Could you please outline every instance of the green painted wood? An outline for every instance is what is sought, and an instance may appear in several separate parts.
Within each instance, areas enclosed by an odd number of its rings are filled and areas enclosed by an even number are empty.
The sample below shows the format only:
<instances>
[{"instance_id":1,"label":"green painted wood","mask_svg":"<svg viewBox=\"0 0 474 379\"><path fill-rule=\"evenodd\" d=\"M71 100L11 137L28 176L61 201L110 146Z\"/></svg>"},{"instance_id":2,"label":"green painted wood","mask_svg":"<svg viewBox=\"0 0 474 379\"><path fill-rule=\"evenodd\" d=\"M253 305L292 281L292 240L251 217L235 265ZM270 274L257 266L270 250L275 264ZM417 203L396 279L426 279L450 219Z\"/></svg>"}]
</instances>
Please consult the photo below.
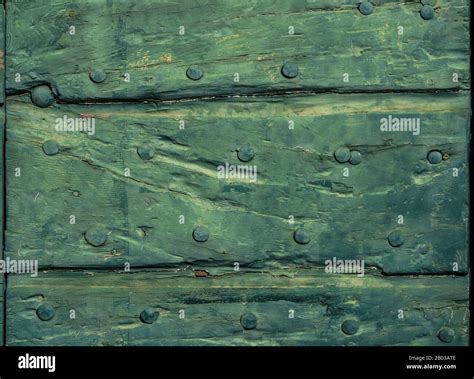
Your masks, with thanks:
<instances>
[{"instance_id":1,"label":"green painted wood","mask_svg":"<svg viewBox=\"0 0 474 379\"><path fill-rule=\"evenodd\" d=\"M373 14L364 17L357 7L358 2L353 0L330 1L326 0L249 0L236 2L211 0L197 2L170 0L132 2L93 0L79 2L39 0L34 2L8 1L7 91L12 94L28 91L40 84L50 84L59 100L71 102L170 99L218 96L233 94L260 94L303 91L355 91L456 90L469 88L469 0L437 0L435 8L435 18L425 21L420 15L422 4L418 1L403 2L387 0L372 1L375 5ZM281 70L284 62L297 64L299 75L292 79L282 77ZM198 81L187 79L186 70L193 65L199 65L205 75ZM101 70L105 72L106 80L98 84L90 80L89 73ZM234 73L239 73L239 83L234 82ZM344 82L344 74L349 74L349 82ZM458 82L452 81L455 74L460 78ZM184 27L184 35L179 35L180 27ZM290 27L294 27L294 35L289 35ZM126 74L130 74L130 82L125 82ZM16 74L21 74L21 81L16 81ZM403 35L399 35L399 26L403 27Z\"/></svg>"},{"instance_id":2,"label":"green painted wood","mask_svg":"<svg viewBox=\"0 0 474 379\"><path fill-rule=\"evenodd\" d=\"M315 273L308 270L294 270L283 275L240 273L217 277L195 278L191 272L171 273L147 272L126 273L108 272L54 272L42 273L36 278L14 275L9 280L7 299L7 345L214 345L431 345L468 345L468 277L387 277L372 275L361 278L344 275L328 275L322 271ZM436 334L443 328L451 328L456 335L451 343L441 342ZM242 316L251 313L256 317L255 329L244 329L240 321ZM347 320L356 320L355 334L345 334L340 326ZM38 318L36 312L39 306L50 310L51 319L45 321ZM148 319L151 323L141 321L140 316L144 310L150 310ZM251 328L250 316L246 316L242 324ZM343 328L350 333L349 324L345 323ZM160 314L153 323L153 312ZM294 318L289 318L290 310L294 310ZM72 309L75 313L75 319L70 318Z\"/></svg>"},{"instance_id":3,"label":"green painted wood","mask_svg":"<svg viewBox=\"0 0 474 379\"><path fill-rule=\"evenodd\" d=\"M4 256L3 236L4 224L4 184L4 145L5 123L5 111L4 107L5 91L5 78L4 53L5 49L4 20L4 8L0 6L0 161L1 165L0 170L0 180L2 184L0 187L0 227L2 232L0 235L0 260L3 260ZM3 272L0 272L0 346L4 345L3 331L4 321L4 276Z\"/></svg>"},{"instance_id":4,"label":"green painted wood","mask_svg":"<svg viewBox=\"0 0 474 379\"><path fill-rule=\"evenodd\" d=\"M27 97L8 98L7 161L7 205L6 256L38 259L41 267L121 267L125 264L182 267L189 265L209 270L228 270L237 262L246 267L259 268L298 266L322 266L327 259L364 259L366 264L390 273L467 273L468 168L469 98L463 95L334 95L312 97L274 97L270 99L239 99L155 105L58 105L45 109L33 106ZM85 113L96 116L95 134L55 131L55 118L76 118ZM380 131L380 119L389 115L396 117L418 117L422 120L420 134ZM257 165L257 181L218 178L218 165L233 164ZM361 152L362 162L358 165L337 163L334 153L342 145ZM85 242L84 233L97 225L104 226L107 239L102 246L95 247ZM253 147L256 156L245 164L238 159L236 150L247 143ZM197 225L209 228L209 240L203 243L193 241L192 232ZM312 241L305 245L296 244L292 235L297 228L306 228ZM398 230L406 240L401 247L391 247L387 236ZM447 159L432 165L426 158L431 150L441 150ZM42 144L50 139L57 143L60 151L54 155L45 155ZM136 151L143 146L152 146L156 153L150 160L143 160ZM398 215L404 215L404 225L398 225ZM21 177L14 177L15 168L21 168ZM294 130L288 127L289 119L294 121ZM71 214L75 216L75 224L69 224ZM290 225L289 215L294 215L295 223ZM185 223L180 225L180 215L185 215ZM178 128L180 120L184 121L185 129Z\"/></svg>"},{"instance_id":5,"label":"green painted wood","mask_svg":"<svg viewBox=\"0 0 474 379\"><path fill-rule=\"evenodd\" d=\"M3 173L4 165L4 156L5 114L4 100L5 98L5 66L4 62L5 40L4 27L5 29L4 8L0 6L0 158L1 167L0 170L0 179L2 184L0 187L0 208L0 225L2 232L4 229L4 214L3 210L4 188L4 171ZM3 231L0 236L0 259L3 259Z\"/></svg>"},{"instance_id":6,"label":"green painted wood","mask_svg":"<svg viewBox=\"0 0 474 379\"><path fill-rule=\"evenodd\" d=\"M0 346L4 346L4 327L5 323L4 316L5 312L4 308L5 298L6 296L4 284L4 276L2 273L0 276L0 325L3 325L0 329Z\"/></svg>"},{"instance_id":7,"label":"green painted wood","mask_svg":"<svg viewBox=\"0 0 474 379\"><path fill-rule=\"evenodd\" d=\"M4 189L3 182L4 178L3 165L4 133L4 119L5 115L4 110L4 106L0 106L0 153L1 157L0 160L1 164L0 173L0 180L2 181L2 185L0 187L0 212L2 216L0 218L0 227L2 228L2 232L0 236L0 260L4 261L4 247L3 240L4 220L3 211ZM4 314L4 281L5 276L3 264L1 265L3 270L0 270L0 346L3 346L4 342L3 336Z\"/></svg>"},{"instance_id":8,"label":"green painted wood","mask_svg":"<svg viewBox=\"0 0 474 379\"><path fill-rule=\"evenodd\" d=\"M0 101L0 105L3 105L5 98L5 12L4 8L0 6ZM0 1L0 5L3 3Z\"/></svg>"},{"instance_id":9,"label":"green painted wood","mask_svg":"<svg viewBox=\"0 0 474 379\"><path fill-rule=\"evenodd\" d=\"M7 1L7 31L4 37L0 13L0 41L6 40L7 135L6 146L6 259L39 259L40 277L9 274L5 321L0 298L0 323L6 323L7 345L419 345L465 346L469 344L468 187L468 156L470 136L469 0L436 0L433 20L422 19L420 1L374 0L374 13L365 17L357 8L358 1L303 0L189 1L164 0L133 2L105 0L72 1ZM364 259L366 271L364 276L325 274L326 259ZM380 131L380 120L388 117L421 118L421 134ZM95 134L55 131L56 118L93 117ZM257 165L258 180L217 177L218 165ZM343 147L360 153L361 164L338 163L334 152ZM207 242L195 242L192 230L200 225L210 231ZM298 76L290 79L281 75L284 62L298 67ZM303 227L311 241L298 245L293 233ZM185 77L191 65L199 66L189 76L204 74L198 81ZM392 232L399 232L405 242L396 248ZM245 163L246 147L251 146L255 156ZM4 101L3 84L0 80L0 106Z\"/></svg>"}]
</instances>

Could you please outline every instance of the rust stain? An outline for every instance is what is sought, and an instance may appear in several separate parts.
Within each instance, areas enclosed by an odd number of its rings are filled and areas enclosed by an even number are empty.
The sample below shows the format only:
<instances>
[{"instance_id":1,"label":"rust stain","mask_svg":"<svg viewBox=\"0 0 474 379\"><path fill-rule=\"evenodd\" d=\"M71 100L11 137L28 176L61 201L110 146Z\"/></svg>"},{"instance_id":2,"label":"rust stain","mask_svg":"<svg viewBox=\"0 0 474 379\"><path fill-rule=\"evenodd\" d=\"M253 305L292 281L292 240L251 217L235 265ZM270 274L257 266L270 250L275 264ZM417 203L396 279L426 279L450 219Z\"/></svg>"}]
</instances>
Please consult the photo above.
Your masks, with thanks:
<instances>
[{"instance_id":1,"label":"rust stain","mask_svg":"<svg viewBox=\"0 0 474 379\"><path fill-rule=\"evenodd\" d=\"M195 276L196 277L206 277L210 274L207 271L203 270L196 270L195 272L194 270Z\"/></svg>"}]
</instances>

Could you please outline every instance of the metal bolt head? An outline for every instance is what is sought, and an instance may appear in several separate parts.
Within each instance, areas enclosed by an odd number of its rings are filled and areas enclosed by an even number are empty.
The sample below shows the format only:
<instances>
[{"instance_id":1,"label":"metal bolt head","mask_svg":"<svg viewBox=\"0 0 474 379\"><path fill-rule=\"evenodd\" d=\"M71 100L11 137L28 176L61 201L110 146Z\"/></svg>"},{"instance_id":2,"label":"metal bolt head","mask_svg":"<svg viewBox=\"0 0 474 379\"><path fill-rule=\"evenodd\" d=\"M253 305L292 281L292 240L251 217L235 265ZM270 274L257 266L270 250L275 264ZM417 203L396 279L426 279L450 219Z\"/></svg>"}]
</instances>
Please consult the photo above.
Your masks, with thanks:
<instances>
[{"instance_id":1,"label":"metal bolt head","mask_svg":"<svg viewBox=\"0 0 474 379\"><path fill-rule=\"evenodd\" d=\"M351 157L351 153L349 149L346 147L340 147L334 152L334 156L336 160L340 163L344 163L349 161Z\"/></svg>"},{"instance_id":2,"label":"metal bolt head","mask_svg":"<svg viewBox=\"0 0 474 379\"><path fill-rule=\"evenodd\" d=\"M298 74L298 67L295 63L287 62L282 66L281 72L284 77L289 78L295 78Z\"/></svg>"},{"instance_id":3,"label":"metal bolt head","mask_svg":"<svg viewBox=\"0 0 474 379\"><path fill-rule=\"evenodd\" d=\"M44 142L42 146L43 152L47 155L54 155L58 153L59 152L59 148L57 143L53 140L48 140Z\"/></svg>"},{"instance_id":4,"label":"metal bolt head","mask_svg":"<svg viewBox=\"0 0 474 379\"><path fill-rule=\"evenodd\" d=\"M358 321L354 320L345 320L341 325L341 329L345 334L349 335L353 335L357 333L359 329L359 325Z\"/></svg>"},{"instance_id":5,"label":"metal bolt head","mask_svg":"<svg viewBox=\"0 0 474 379\"><path fill-rule=\"evenodd\" d=\"M435 12L433 6L429 5L423 5L420 12L421 17L425 20L430 20L434 18L435 14Z\"/></svg>"},{"instance_id":6,"label":"metal bolt head","mask_svg":"<svg viewBox=\"0 0 474 379\"><path fill-rule=\"evenodd\" d=\"M101 83L105 81L107 76L104 70L94 70L90 72L89 76L92 82L93 81L95 83Z\"/></svg>"},{"instance_id":7,"label":"metal bolt head","mask_svg":"<svg viewBox=\"0 0 474 379\"><path fill-rule=\"evenodd\" d=\"M247 330L255 329L257 326L257 318L254 314L250 313L246 313L241 316L240 321L241 324L244 329Z\"/></svg>"},{"instance_id":8,"label":"metal bolt head","mask_svg":"<svg viewBox=\"0 0 474 379\"><path fill-rule=\"evenodd\" d=\"M440 163L443 159L443 156L441 152L437 150L433 150L429 152L427 156L428 161L432 164L436 164Z\"/></svg>"},{"instance_id":9,"label":"metal bolt head","mask_svg":"<svg viewBox=\"0 0 474 379\"><path fill-rule=\"evenodd\" d=\"M193 231L193 239L198 242L205 242L208 240L209 236L209 232L207 229L207 228L199 226L200 227L196 227Z\"/></svg>"},{"instance_id":10,"label":"metal bolt head","mask_svg":"<svg viewBox=\"0 0 474 379\"><path fill-rule=\"evenodd\" d=\"M187 69L186 74L189 79L194 80L196 81L201 79L203 76L203 71L199 66L193 65Z\"/></svg>"},{"instance_id":11,"label":"metal bolt head","mask_svg":"<svg viewBox=\"0 0 474 379\"><path fill-rule=\"evenodd\" d=\"M243 145L245 146L240 147L237 153L239 160L241 160L243 162L247 162L253 159L254 155L255 155L254 151L252 147L248 145Z\"/></svg>"},{"instance_id":12,"label":"metal bolt head","mask_svg":"<svg viewBox=\"0 0 474 379\"><path fill-rule=\"evenodd\" d=\"M43 321L47 321L51 320L54 316L55 315L55 311L53 307L51 305L47 304L42 304L36 309L36 313L39 319Z\"/></svg>"},{"instance_id":13,"label":"metal bolt head","mask_svg":"<svg viewBox=\"0 0 474 379\"><path fill-rule=\"evenodd\" d=\"M144 323L151 324L155 321L157 320L158 316L159 313L150 308L143 310L140 315L140 320Z\"/></svg>"},{"instance_id":14,"label":"metal bolt head","mask_svg":"<svg viewBox=\"0 0 474 379\"><path fill-rule=\"evenodd\" d=\"M446 343L450 343L454 341L455 336L455 332L453 329L446 327L442 327L438 332L438 337L442 342Z\"/></svg>"},{"instance_id":15,"label":"metal bolt head","mask_svg":"<svg viewBox=\"0 0 474 379\"><path fill-rule=\"evenodd\" d=\"M34 104L39 107L44 108L45 108L51 105L54 101L54 97L51 90L49 86L45 85L41 85L41 86L36 87L32 90L31 95L31 99Z\"/></svg>"},{"instance_id":16,"label":"metal bolt head","mask_svg":"<svg viewBox=\"0 0 474 379\"><path fill-rule=\"evenodd\" d=\"M300 228L294 232L294 239L297 243L302 244L306 244L310 242L310 236L308 232L304 229Z\"/></svg>"},{"instance_id":17,"label":"metal bolt head","mask_svg":"<svg viewBox=\"0 0 474 379\"><path fill-rule=\"evenodd\" d=\"M107 232L105 228L100 225L96 225L91 227L85 232L85 240L91 245L95 247L98 247L104 245L107 240Z\"/></svg>"},{"instance_id":18,"label":"metal bolt head","mask_svg":"<svg viewBox=\"0 0 474 379\"><path fill-rule=\"evenodd\" d=\"M148 145L144 145L139 147L138 146L137 152L141 159L144 160L149 160L154 156L155 152L154 148L152 146Z\"/></svg>"},{"instance_id":19,"label":"metal bolt head","mask_svg":"<svg viewBox=\"0 0 474 379\"><path fill-rule=\"evenodd\" d=\"M350 152L350 158L349 160L350 164L355 165L356 165L360 164L362 160L362 156L360 152L355 150L354 150Z\"/></svg>"},{"instance_id":20,"label":"metal bolt head","mask_svg":"<svg viewBox=\"0 0 474 379\"><path fill-rule=\"evenodd\" d=\"M431 244L427 244L423 243L424 244L418 244L416 250L419 254L425 255L429 253L432 249Z\"/></svg>"},{"instance_id":21,"label":"metal bolt head","mask_svg":"<svg viewBox=\"0 0 474 379\"><path fill-rule=\"evenodd\" d=\"M374 6L373 5L370 1L362 1L359 5L358 10L359 8L360 13L364 15L369 15L373 13Z\"/></svg>"},{"instance_id":22,"label":"metal bolt head","mask_svg":"<svg viewBox=\"0 0 474 379\"><path fill-rule=\"evenodd\" d=\"M389 244L393 247L397 247L401 246L404 242L404 238L402 234L398 231L393 231L393 232L389 234L388 239Z\"/></svg>"}]
</instances>

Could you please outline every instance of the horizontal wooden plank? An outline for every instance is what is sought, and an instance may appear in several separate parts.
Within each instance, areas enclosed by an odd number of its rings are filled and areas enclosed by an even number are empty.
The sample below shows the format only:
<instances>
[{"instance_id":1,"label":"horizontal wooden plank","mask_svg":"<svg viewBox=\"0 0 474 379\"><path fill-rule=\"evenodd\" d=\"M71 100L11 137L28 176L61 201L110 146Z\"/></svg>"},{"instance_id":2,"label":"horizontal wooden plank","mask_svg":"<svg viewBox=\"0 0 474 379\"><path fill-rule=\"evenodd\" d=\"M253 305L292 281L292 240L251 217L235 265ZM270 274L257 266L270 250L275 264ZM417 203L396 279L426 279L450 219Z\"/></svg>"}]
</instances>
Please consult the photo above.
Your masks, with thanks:
<instances>
[{"instance_id":1,"label":"horizontal wooden plank","mask_svg":"<svg viewBox=\"0 0 474 379\"><path fill-rule=\"evenodd\" d=\"M5 30L4 8L0 5L0 160L1 164L0 171L0 179L2 183L0 187L0 199L3 199L0 203L0 227L2 231L4 230L4 183L4 151L5 119L5 111L4 107L5 93L5 67L4 62L5 40L4 30ZM0 346L4 346L4 295L4 273L0 270ZM3 260L4 256L3 236L3 232L0 235L0 260Z\"/></svg>"},{"instance_id":2,"label":"horizontal wooden plank","mask_svg":"<svg viewBox=\"0 0 474 379\"><path fill-rule=\"evenodd\" d=\"M467 273L468 172L467 153L469 123L468 98L456 95L408 96L399 94L383 96L329 95L307 98L296 97L244 100L195 102L166 105L61 105L44 110L31 105L27 97L8 99L7 162L7 199L6 256L38 259L42 267L123 266L127 261L134 265L153 265L183 267L189 264L209 270L232 267L235 261L252 268L323 265L328 258L364 259L367 265L380 268L386 273ZM95 115L95 134L56 131L56 118L78 118L85 113ZM421 127L419 135L405 132L385 132L380 130L380 120L389 117L420 117ZM218 178L218 166L227 164L257 166L257 182L244 178ZM356 165L338 163L333 154L341 145L361 152L362 162ZM246 143L253 147L255 156L250 162L241 162L236 151ZM103 227L103 240L96 247L87 242L87 234ZM295 243L293 234L297 228L305 228L311 240L308 244ZM195 242L192 231L199 226L209 229L209 241ZM141 159L137 151L146 146L154 147L155 155L149 160ZM433 150L442 152L445 159L437 164L430 163L426 156ZM55 141L59 153L47 156L44 151L45 141ZM404 237L403 246L393 247L388 239L395 231ZM294 129L288 129L288 119L294 122ZM184 119L185 129L178 128Z\"/></svg>"},{"instance_id":3,"label":"horizontal wooden plank","mask_svg":"<svg viewBox=\"0 0 474 379\"><path fill-rule=\"evenodd\" d=\"M194 2L171 0L148 0L139 2L90 0L73 3L65 0L14 1L7 3L7 91L14 93L29 91L41 84L49 84L58 99L69 102L168 99L279 92L335 90L342 91L432 90L436 89L453 90L469 88L469 0L438 0L434 10L434 18L427 20L421 17L422 4L418 1L373 0L374 12L367 16L358 11L357 1L297 0L249 0L236 2L209 0ZM290 79L280 74L284 63L298 65L298 75ZM204 75L199 81L187 78L187 69L197 65Z\"/></svg>"},{"instance_id":4,"label":"horizontal wooden plank","mask_svg":"<svg viewBox=\"0 0 474 379\"><path fill-rule=\"evenodd\" d=\"M4 104L5 96L5 11L4 7L0 6L0 105Z\"/></svg>"},{"instance_id":5,"label":"horizontal wooden plank","mask_svg":"<svg viewBox=\"0 0 474 379\"><path fill-rule=\"evenodd\" d=\"M0 328L0 346L4 346L4 321L5 323L4 316L5 312L4 307L5 294L4 281L4 274L0 274L0 325L2 325L2 328Z\"/></svg>"},{"instance_id":6,"label":"horizontal wooden plank","mask_svg":"<svg viewBox=\"0 0 474 379\"><path fill-rule=\"evenodd\" d=\"M2 184L0 187L0 200L5 198L5 192L4 185L5 181L4 164L4 147L5 125L5 110L4 105L0 105L0 160L1 164L0 171L0 179ZM5 230L4 228L5 224L4 215L5 215L4 210L4 200L0 201L0 214L2 215L0 218L0 226L1 230ZM0 259L2 259L4 254L4 236L1 232L0 239Z\"/></svg>"},{"instance_id":7,"label":"horizontal wooden plank","mask_svg":"<svg viewBox=\"0 0 474 379\"><path fill-rule=\"evenodd\" d=\"M217 277L197 278L192 275L150 272L125 273L111 272L54 272L42 273L36 278L20 275L12 275L7 291L7 345L295 345L467 345L469 312L468 303L468 281L466 277L400 277L331 275L297 270L282 275L239 273ZM445 343L438 336L440 330L444 336ZM452 330L455 338L448 339Z\"/></svg>"}]
</instances>

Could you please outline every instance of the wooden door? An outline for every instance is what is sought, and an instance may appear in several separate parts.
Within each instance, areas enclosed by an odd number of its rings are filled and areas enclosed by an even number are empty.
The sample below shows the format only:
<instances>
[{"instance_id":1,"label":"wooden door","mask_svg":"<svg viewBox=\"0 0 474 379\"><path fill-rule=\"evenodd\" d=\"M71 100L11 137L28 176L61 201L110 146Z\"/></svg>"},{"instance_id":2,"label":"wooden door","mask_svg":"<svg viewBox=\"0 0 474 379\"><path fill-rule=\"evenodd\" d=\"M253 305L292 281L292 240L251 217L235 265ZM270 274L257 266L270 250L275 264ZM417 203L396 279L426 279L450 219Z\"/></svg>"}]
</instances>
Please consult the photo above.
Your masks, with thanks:
<instances>
[{"instance_id":1,"label":"wooden door","mask_svg":"<svg viewBox=\"0 0 474 379\"><path fill-rule=\"evenodd\" d=\"M10 272L5 278L5 344L10 345L338 345L468 345L469 273L468 255L470 102L469 39L469 0L405 1L304 0L186 1L173 0L52 2L36 0L7 2L0 41L6 41L4 88L0 100L4 114L5 231L3 260L38 262L38 276Z\"/></svg>"}]
</instances>

